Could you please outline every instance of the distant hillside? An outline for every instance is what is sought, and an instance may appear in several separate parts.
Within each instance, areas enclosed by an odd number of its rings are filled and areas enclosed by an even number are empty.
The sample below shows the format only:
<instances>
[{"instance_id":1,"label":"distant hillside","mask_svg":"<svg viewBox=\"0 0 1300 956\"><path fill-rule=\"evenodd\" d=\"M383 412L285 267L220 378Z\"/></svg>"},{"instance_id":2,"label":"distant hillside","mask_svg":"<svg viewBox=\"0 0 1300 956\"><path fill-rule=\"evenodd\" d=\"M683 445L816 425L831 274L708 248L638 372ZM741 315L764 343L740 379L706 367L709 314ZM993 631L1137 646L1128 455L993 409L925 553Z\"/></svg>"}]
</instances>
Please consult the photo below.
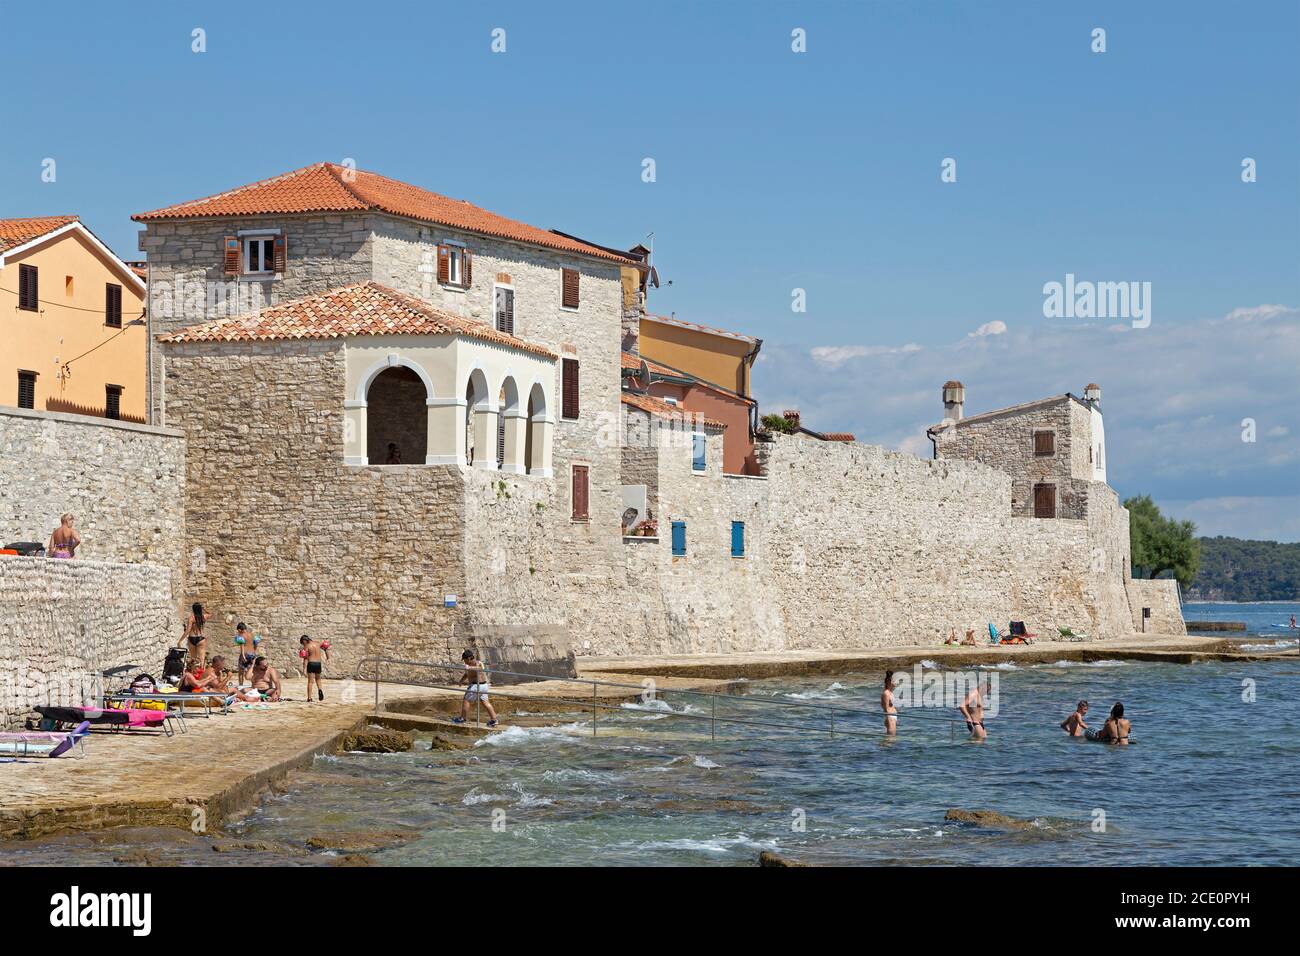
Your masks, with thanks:
<instances>
[{"instance_id":1,"label":"distant hillside","mask_svg":"<svg viewBox=\"0 0 1300 956\"><path fill-rule=\"evenodd\" d=\"M1200 538L1201 554L1199 571L1192 585L1185 595L1185 600L1224 601L1300 601L1300 543L1285 543L1249 540L1219 536Z\"/></svg>"}]
</instances>

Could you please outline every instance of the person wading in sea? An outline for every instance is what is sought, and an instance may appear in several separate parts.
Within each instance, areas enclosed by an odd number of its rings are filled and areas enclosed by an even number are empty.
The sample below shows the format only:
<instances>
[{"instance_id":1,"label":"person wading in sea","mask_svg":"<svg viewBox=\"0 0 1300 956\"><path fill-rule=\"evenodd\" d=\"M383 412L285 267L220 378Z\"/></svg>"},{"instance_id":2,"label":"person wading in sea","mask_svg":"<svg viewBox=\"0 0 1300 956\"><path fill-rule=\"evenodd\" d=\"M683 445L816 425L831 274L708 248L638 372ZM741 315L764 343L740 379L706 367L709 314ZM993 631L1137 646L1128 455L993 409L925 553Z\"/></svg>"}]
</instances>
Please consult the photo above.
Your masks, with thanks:
<instances>
[{"instance_id":1,"label":"person wading in sea","mask_svg":"<svg viewBox=\"0 0 1300 956\"><path fill-rule=\"evenodd\" d=\"M965 719L972 740L983 741L988 737L983 723L984 705L983 693L987 690L988 678L981 675L977 679L973 688L969 691L959 709Z\"/></svg>"},{"instance_id":2,"label":"person wading in sea","mask_svg":"<svg viewBox=\"0 0 1300 956\"><path fill-rule=\"evenodd\" d=\"M1084 737L1088 729L1085 720L1089 707L1087 700L1080 700L1075 711L1068 716L1060 725L1071 737Z\"/></svg>"},{"instance_id":3,"label":"person wading in sea","mask_svg":"<svg viewBox=\"0 0 1300 956\"><path fill-rule=\"evenodd\" d=\"M895 703L893 693L896 685L893 679L894 672L890 670L885 673L884 683L880 701L883 712L887 715L893 715L898 713ZM897 719L893 716L885 716L885 731L888 736L895 736L897 728Z\"/></svg>"}]
</instances>

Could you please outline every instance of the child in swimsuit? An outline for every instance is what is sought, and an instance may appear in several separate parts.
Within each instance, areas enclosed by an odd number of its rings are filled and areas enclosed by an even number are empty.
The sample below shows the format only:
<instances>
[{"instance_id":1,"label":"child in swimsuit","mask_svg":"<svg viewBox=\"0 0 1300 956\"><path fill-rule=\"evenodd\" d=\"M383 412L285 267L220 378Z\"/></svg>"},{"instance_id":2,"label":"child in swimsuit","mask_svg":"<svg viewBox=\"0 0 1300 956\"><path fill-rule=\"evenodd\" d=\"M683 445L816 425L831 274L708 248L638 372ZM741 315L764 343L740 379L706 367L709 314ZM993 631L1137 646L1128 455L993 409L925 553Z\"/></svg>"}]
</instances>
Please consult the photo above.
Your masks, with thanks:
<instances>
[{"instance_id":1,"label":"child in swimsuit","mask_svg":"<svg viewBox=\"0 0 1300 956\"><path fill-rule=\"evenodd\" d=\"M236 627L236 644L241 648L238 660L239 682L242 685L246 683L247 673L251 669L256 658L255 640L244 623L240 622Z\"/></svg>"},{"instance_id":2,"label":"child in swimsuit","mask_svg":"<svg viewBox=\"0 0 1300 956\"><path fill-rule=\"evenodd\" d=\"M304 671L307 681L307 702L312 702L312 685L314 680L319 701L325 700L321 684L321 677L323 669L323 659L328 660L329 655L328 650L319 642L313 640L307 635L301 635L300 640L302 647L300 654L305 663Z\"/></svg>"},{"instance_id":3,"label":"child in swimsuit","mask_svg":"<svg viewBox=\"0 0 1300 956\"><path fill-rule=\"evenodd\" d=\"M462 703L461 715L453 719L453 723L464 724L468 718L471 704L480 703L487 711L489 716L488 727L495 727L497 723L497 715L489 701L489 683L486 669L471 650L466 650L461 657L465 667L465 672L457 683L468 684Z\"/></svg>"},{"instance_id":4,"label":"child in swimsuit","mask_svg":"<svg viewBox=\"0 0 1300 956\"><path fill-rule=\"evenodd\" d=\"M1077 737L1085 736L1088 730L1084 720L1089 708L1088 701L1080 700L1075 711L1064 720L1060 725L1070 736Z\"/></svg>"}]
</instances>

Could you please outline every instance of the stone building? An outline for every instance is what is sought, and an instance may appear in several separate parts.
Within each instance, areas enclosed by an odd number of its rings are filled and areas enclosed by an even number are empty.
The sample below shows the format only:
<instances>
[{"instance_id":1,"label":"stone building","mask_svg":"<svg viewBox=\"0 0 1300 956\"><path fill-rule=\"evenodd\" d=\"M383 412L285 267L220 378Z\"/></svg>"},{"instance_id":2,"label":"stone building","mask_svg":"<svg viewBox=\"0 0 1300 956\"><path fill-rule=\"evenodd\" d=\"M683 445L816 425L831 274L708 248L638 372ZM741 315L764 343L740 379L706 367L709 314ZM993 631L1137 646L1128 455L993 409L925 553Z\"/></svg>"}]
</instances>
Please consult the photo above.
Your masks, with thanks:
<instances>
[{"instance_id":1,"label":"stone building","mask_svg":"<svg viewBox=\"0 0 1300 956\"><path fill-rule=\"evenodd\" d=\"M958 381L949 381L943 386L944 420L928 430L936 459L958 459L985 463L1012 476L1011 505L1013 514L1041 518L1086 518L1092 489L1106 481L1104 436L1099 385L1086 385L1083 399L1068 393L964 417L965 387Z\"/></svg>"}]
</instances>

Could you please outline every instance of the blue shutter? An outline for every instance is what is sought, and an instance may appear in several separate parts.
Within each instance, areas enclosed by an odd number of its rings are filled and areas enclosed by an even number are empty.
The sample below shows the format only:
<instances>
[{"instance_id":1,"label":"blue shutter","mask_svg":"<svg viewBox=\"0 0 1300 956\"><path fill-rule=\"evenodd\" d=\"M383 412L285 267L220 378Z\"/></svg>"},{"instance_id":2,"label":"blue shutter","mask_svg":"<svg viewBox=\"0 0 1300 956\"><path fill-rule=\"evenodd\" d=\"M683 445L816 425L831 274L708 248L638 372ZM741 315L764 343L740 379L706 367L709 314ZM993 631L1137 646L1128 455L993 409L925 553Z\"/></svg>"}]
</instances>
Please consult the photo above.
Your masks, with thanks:
<instances>
[{"instance_id":1,"label":"blue shutter","mask_svg":"<svg viewBox=\"0 0 1300 956\"><path fill-rule=\"evenodd\" d=\"M701 433L693 433L693 471L706 471L706 436Z\"/></svg>"},{"instance_id":2,"label":"blue shutter","mask_svg":"<svg viewBox=\"0 0 1300 956\"><path fill-rule=\"evenodd\" d=\"M673 556L685 556L686 552L686 525L684 521L673 521L671 527L672 552Z\"/></svg>"},{"instance_id":3,"label":"blue shutter","mask_svg":"<svg viewBox=\"0 0 1300 956\"><path fill-rule=\"evenodd\" d=\"M745 552L744 529L744 521L732 521L731 528L731 557L744 557Z\"/></svg>"}]
</instances>

